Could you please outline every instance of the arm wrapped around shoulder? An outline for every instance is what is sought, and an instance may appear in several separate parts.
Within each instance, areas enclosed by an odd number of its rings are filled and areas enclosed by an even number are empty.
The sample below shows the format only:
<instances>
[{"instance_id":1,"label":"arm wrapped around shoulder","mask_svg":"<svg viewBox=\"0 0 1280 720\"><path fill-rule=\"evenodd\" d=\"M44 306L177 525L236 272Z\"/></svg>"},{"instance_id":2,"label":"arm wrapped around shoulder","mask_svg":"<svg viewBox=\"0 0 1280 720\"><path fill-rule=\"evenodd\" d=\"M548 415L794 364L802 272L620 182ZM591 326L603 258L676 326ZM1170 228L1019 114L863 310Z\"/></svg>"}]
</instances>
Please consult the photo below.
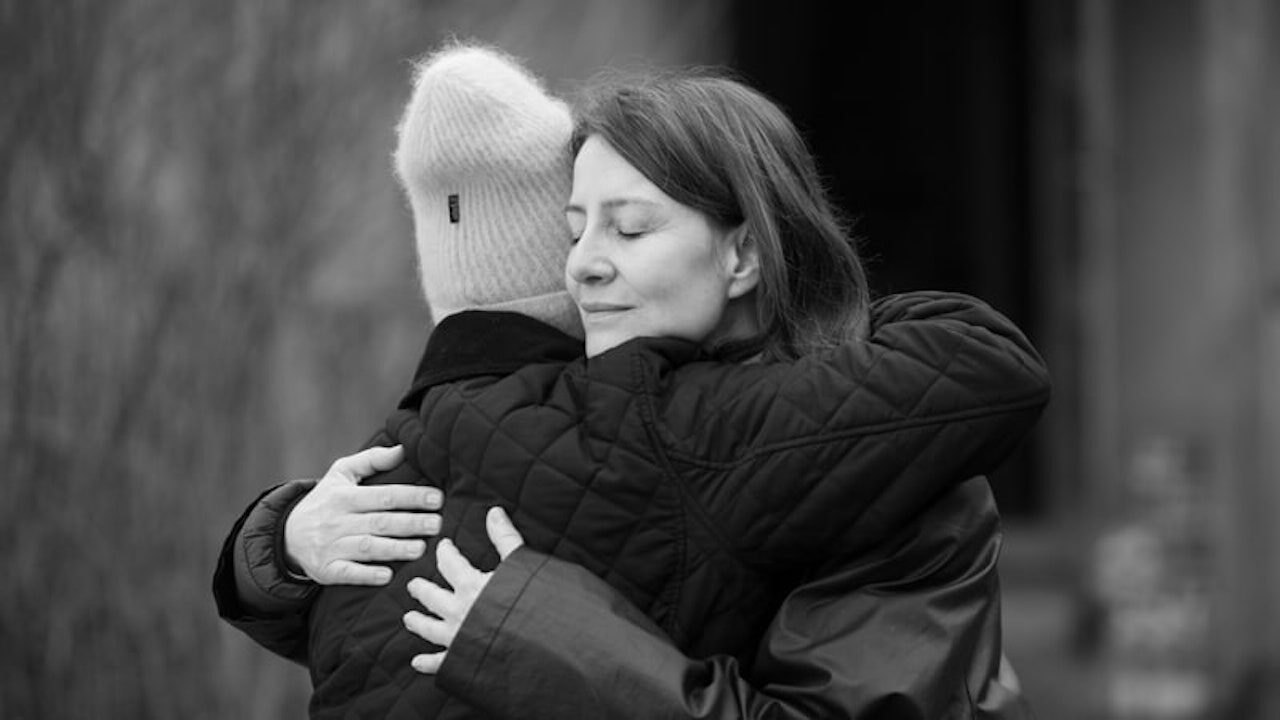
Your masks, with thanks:
<instances>
[{"instance_id":1,"label":"arm wrapped around shoulder","mask_svg":"<svg viewBox=\"0 0 1280 720\"><path fill-rule=\"evenodd\" d=\"M685 478L719 533L740 550L764 554L763 560L788 562L856 550L887 536L945 491L968 478L992 473L1030 433L1050 398L1051 386L1046 364L1019 328L1003 315L976 298L955 293L919 292L887 297L874 304L869 335L792 363L725 365L695 362L667 375L654 412L656 434L673 468Z\"/></svg>"}]
</instances>

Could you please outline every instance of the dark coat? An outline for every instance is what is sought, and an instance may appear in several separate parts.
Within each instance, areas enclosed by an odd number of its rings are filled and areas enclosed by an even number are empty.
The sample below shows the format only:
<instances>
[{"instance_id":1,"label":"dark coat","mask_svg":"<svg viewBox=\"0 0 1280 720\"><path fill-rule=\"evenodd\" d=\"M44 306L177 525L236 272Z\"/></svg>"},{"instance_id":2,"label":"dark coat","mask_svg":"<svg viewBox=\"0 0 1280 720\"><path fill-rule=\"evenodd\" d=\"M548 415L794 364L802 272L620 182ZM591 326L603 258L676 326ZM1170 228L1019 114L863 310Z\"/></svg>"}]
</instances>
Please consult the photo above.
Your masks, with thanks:
<instances>
[{"instance_id":1,"label":"dark coat","mask_svg":"<svg viewBox=\"0 0 1280 720\"><path fill-rule=\"evenodd\" d=\"M441 689L493 717L509 720L559 720L563 718L758 720L841 718L847 720L1030 720L1032 712L1002 665L998 560L1001 541L999 516L985 479L975 478L950 491L878 547L824 564L788 595L760 641L750 664L724 654L695 658L681 653L652 621L611 586L577 566L523 547L501 564L462 625L436 680ZM297 479L274 487L253 503L233 526L220 555L212 586L221 617L266 649L305 665L308 641L306 615L317 586L291 579L281 566L280 537L289 507L315 483Z\"/></svg>"},{"instance_id":2,"label":"dark coat","mask_svg":"<svg viewBox=\"0 0 1280 720\"><path fill-rule=\"evenodd\" d=\"M786 598L748 663L729 656L689 657L675 648L655 624L610 586L576 566L522 547L502 562L462 625L437 676L438 687L492 717L513 720L558 720L563 718L749 720L1031 720L1032 714L1009 667L1002 667L998 563L1001 540L999 516L986 479L973 478L947 493L877 547L821 566Z\"/></svg>"},{"instance_id":3,"label":"dark coat","mask_svg":"<svg viewBox=\"0 0 1280 720\"><path fill-rule=\"evenodd\" d=\"M638 339L592 359L563 362L576 342L518 314L463 313L439 324L428 346L413 389L389 422L382 442L405 444L407 463L371 482L432 484L446 491L443 530L477 566L492 567L497 559L484 534L483 513L494 504L506 507L531 549L549 553L606 579L690 655L730 654L746 662L785 594L816 567L834 558L872 549L962 479L994 470L1031 427L1048 398L1048 379L1037 353L1009 321L972 297L921 292L877 303L871 337L824 354L785 364L707 362L694 344L670 339ZM397 566L394 581L384 588L324 587L310 612L313 717L451 717L474 714L409 667L411 655L434 649L403 630L400 616L415 605L403 586L413 576L439 578L431 548L421 560Z\"/></svg>"}]
</instances>

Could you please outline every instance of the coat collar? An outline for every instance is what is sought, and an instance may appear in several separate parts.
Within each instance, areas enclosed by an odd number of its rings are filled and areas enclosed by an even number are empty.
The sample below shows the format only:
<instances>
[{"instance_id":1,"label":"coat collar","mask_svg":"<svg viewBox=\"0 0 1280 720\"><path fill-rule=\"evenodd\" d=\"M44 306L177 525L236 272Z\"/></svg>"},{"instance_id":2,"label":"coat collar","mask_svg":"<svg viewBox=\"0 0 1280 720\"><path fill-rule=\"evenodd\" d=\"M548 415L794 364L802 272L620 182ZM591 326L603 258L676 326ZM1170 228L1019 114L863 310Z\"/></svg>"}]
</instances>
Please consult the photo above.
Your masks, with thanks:
<instances>
[{"instance_id":1,"label":"coat collar","mask_svg":"<svg viewBox=\"0 0 1280 720\"><path fill-rule=\"evenodd\" d=\"M465 311L447 317L435 326L429 337L410 389L398 405L402 409L417 408L425 391L435 385L483 375L505 375L529 364L549 362L567 363L583 355L582 342L551 326L522 314L502 311Z\"/></svg>"}]
</instances>

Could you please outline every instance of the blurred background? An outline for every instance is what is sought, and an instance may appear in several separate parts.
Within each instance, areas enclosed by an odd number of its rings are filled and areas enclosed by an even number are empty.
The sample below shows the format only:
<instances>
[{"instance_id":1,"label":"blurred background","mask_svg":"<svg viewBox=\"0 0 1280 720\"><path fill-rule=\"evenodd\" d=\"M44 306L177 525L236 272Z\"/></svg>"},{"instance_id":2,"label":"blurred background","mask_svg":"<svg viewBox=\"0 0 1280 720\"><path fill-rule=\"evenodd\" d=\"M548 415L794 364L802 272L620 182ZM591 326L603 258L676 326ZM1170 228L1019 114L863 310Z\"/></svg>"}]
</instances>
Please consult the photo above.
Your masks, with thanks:
<instances>
[{"instance_id":1,"label":"blurred background","mask_svg":"<svg viewBox=\"0 0 1280 720\"><path fill-rule=\"evenodd\" d=\"M363 441L406 386L430 323L414 276L410 216L389 171L394 122L409 93L410 61L452 35L489 40L524 58L559 91L609 63L728 63L787 107L812 142L838 200L856 218L878 292L934 287L978 294L1018 321L1043 351L1055 376L1056 398L1033 438L994 479L1007 527L1003 565L1006 647L1041 718L1280 718L1280 554L1280 177L1280 6L1271 0L1009 0L843 4L838 17L825 3L706 0L341 2L334 0L0 0L0 516L0 718L304 718L306 672L269 655L217 620L208 587L219 544L241 510L264 488L290 476L315 476Z\"/></svg>"}]
</instances>

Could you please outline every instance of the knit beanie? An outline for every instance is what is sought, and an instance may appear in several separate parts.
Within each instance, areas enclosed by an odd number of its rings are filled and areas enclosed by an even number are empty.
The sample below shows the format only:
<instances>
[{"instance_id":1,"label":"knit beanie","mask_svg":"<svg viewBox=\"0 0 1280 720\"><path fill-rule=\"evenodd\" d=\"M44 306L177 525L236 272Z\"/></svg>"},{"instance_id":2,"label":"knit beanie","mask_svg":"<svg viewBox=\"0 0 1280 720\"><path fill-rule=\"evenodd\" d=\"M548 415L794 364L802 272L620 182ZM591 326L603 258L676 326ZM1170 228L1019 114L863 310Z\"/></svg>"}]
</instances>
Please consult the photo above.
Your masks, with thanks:
<instances>
[{"instance_id":1,"label":"knit beanie","mask_svg":"<svg viewBox=\"0 0 1280 720\"><path fill-rule=\"evenodd\" d=\"M420 282L436 323L462 310L502 310L523 313L578 337L582 336L580 317L564 286L564 266L570 247L564 208L570 193L572 163L568 145L573 122L567 105L549 95L540 82L516 60L492 48L471 44L454 44L427 57L416 69L413 94L399 123L394 165L413 212Z\"/></svg>"}]
</instances>

